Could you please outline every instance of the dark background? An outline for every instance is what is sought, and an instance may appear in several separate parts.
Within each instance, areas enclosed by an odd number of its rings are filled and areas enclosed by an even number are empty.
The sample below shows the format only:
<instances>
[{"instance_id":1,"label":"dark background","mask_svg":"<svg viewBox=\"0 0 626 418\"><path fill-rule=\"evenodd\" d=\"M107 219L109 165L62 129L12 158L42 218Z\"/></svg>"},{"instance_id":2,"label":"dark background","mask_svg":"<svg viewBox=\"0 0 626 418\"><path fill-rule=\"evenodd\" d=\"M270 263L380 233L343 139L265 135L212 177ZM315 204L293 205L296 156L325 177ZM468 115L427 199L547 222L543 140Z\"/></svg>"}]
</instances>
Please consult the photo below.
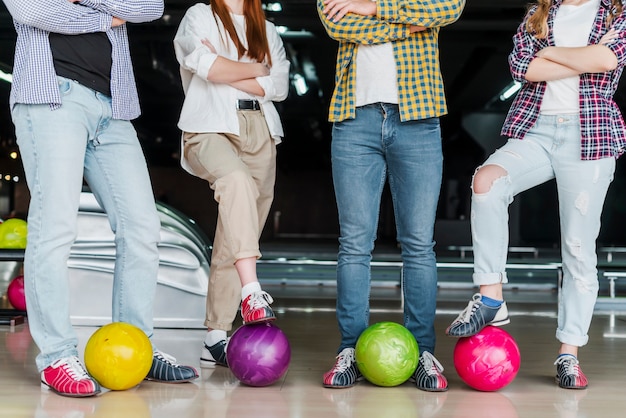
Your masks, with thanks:
<instances>
[{"instance_id":1,"label":"dark background","mask_svg":"<svg viewBox=\"0 0 626 418\"><path fill-rule=\"evenodd\" d=\"M499 136L499 128L511 100L500 101L499 96L511 81L507 61L512 36L523 16L527 2L519 0L469 0L460 21L441 30L440 38L440 59L448 98L449 114L442 118L445 169L435 236L439 246L471 244L469 234L469 187L473 171L504 139ZM319 21L314 0L280 0L281 12L267 11L267 17L277 25L287 27L283 40L292 65L292 87L288 100L277 105L285 128L284 142L278 147L278 170L275 200L262 240L335 240L338 230L330 169L330 126L327 120L328 105L333 86L336 43L329 39ZM195 1L167 0L163 17L155 22L128 26L136 76L143 113L135 124L147 157L157 198L178 209L195 220L209 236L213 235L217 207L206 183L187 174L179 166L179 147L180 133L176 125L183 97L172 41L181 17ZM558 219L554 183L551 182L520 195L511 208L511 245L558 247ZM17 150L8 108L9 83L0 81L0 209L0 217L14 215L25 216L29 196L18 159L10 158L10 153ZM626 241L621 224L626 212L626 175L620 159L615 179L606 202L600 242L606 245L624 245ZM0 3L0 70L9 73L12 67L15 37L11 19L4 5ZM385 191L381 208L379 240L393 242L395 235L390 195ZM307 92L295 90L297 80L306 82ZM624 102L621 87L616 97L620 108Z\"/></svg>"}]
</instances>

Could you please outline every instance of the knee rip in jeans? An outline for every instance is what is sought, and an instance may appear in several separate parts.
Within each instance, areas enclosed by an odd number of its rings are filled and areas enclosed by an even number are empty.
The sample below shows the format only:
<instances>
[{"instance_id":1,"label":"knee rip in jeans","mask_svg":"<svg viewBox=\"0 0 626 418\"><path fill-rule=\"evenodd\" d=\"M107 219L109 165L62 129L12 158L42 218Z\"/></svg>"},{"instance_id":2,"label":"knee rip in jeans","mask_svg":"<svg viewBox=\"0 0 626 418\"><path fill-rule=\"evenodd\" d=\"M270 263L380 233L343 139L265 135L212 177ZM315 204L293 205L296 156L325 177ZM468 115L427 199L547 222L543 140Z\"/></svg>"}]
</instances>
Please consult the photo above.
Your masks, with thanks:
<instances>
[{"instance_id":1,"label":"knee rip in jeans","mask_svg":"<svg viewBox=\"0 0 626 418\"><path fill-rule=\"evenodd\" d=\"M488 194L492 190L494 185L501 182L508 182L510 179L507 171L503 167L493 164L491 165L499 168L504 171L504 175L492 176L486 177L489 182L489 188L487 191L484 184L476 185L476 177L480 170L484 167L489 167L487 166L481 166L476 169L472 178L471 187L472 193L476 196L484 196ZM476 187L482 190L480 192L476 191Z\"/></svg>"}]
</instances>

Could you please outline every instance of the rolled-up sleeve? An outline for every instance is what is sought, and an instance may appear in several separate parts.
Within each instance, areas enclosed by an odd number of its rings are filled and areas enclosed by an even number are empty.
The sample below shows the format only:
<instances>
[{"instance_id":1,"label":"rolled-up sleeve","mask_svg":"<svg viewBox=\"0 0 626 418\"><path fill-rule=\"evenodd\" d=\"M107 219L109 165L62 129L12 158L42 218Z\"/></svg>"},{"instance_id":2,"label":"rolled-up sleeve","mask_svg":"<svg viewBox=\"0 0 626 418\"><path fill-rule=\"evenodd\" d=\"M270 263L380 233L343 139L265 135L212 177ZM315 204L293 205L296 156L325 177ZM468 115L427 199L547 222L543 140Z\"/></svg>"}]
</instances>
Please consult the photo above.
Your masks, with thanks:
<instances>
[{"instance_id":1,"label":"rolled-up sleeve","mask_svg":"<svg viewBox=\"0 0 626 418\"><path fill-rule=\"evenodd\" d=\"M611 26L611 28L617 31L619 35L618 39L616 41L606 45L615 55L617 59L618 63L618 67L623 67L626 63L626 18L623 13L615 20Z\"/></svg>"},{"instance_id":2,"label":"rolled-up sleeve","mask_svg":"<svg viewBox=\"0 0 626 418\"><path fill-rule=\"evenodd\" d=\"M206 79L210 69L218 55L202 44L202 39L208 37L208 34L200 32L202 27L193 14L188 12L181 22L174 39L174 48L176 57L182 68Z\"/></svg>"},{"instance_id":3,"label":"rolled-up sleeve","mask_svg":"<svg viewBox=\"0 0 626 418\"><path fill-rule=\"evenodd\" d=\"M525 21L519 27L513 38L513 49L508 58L512 78L516 81L524 83L528 81L525 79L531 61L535 58L536 50L536 42L534 36L525 29Z\"/></svg>"},{"instance_id":4,"label":"rolled-up sleeve","mask_svg":"<svg viewBox=\"0 0 626 418\"><path fill-rule=\"evenodd\" d=\"M281 101L286 99L289 91L289 74L290 64L287 59L282 40L273 25L268 25L268 41L270 45L270 53L272 60L272 65L269 76L255 78L260 86L264 89L265 93L264 100L269 101Z\"/></svg>"}]
</instances>

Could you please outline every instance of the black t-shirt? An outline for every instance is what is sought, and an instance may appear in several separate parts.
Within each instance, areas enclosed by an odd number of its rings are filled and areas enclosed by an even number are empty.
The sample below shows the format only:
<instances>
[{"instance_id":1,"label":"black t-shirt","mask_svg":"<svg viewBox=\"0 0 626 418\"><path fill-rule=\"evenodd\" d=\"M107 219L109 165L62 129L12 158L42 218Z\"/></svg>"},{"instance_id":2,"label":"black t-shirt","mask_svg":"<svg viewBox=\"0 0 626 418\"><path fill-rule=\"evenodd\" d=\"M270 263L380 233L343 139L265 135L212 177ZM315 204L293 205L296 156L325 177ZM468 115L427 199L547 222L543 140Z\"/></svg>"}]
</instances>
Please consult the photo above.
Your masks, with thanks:
<instances>
[{"instance_id":1,"label":"black t-shirt","mask_svg":"<svg viewBox=\"0 0 626 418\"><path fill-rule=\"evenodd\" d=\"M85 86L108 96L111 96L110 83L112 60L112 46L105 32L101 32L76 35L66 35L54 33L50 33L49 40L57 75L63 77L74 80Z\"/></svg>"}]
</instances>

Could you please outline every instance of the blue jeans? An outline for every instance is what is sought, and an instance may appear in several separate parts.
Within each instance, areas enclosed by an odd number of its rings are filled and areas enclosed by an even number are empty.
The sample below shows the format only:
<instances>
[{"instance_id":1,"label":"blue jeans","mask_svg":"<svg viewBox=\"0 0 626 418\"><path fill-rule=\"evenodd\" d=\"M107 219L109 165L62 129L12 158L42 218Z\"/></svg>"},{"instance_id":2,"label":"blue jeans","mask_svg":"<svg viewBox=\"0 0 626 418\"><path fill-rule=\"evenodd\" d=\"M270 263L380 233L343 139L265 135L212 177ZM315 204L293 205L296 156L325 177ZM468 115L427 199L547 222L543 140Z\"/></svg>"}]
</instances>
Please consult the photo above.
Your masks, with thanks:
<instances>
[{"instance_id":1,"label":"blue jeans","mask_svg":"<svg viewBox=\"0 0 626 418\"><path fill-rule=\"evenodd\" d=\"M377 233L381 194L388 177L403 265L402 288L404 299L404 324L416 338L421 352L426 351L433 352L435 345L434 319L436 307L437 277L433 235L442 175L442 155L440 125L437 118L415 121L400 122L398 105L379 103L356 108L356 118L334 124L332 134L332 170L340 227L337 279L337 316L341 337L340 351L348 347L354 347L359 336L369 324L369 303L371 274L370 263Z\"/></svg>"},{"instance_id":2,"label":"blue jeans","mask_svg":"<svg viewBox=\"0 0 626 418\"><path fill-rule=\"evenodd\" d=\"M77 338L71 324L69 312L70 298L67 261L77 233L77 215L84 176L95 196L106 212L115 235L116 255L112 300L113 321L127 322L137 326L151 336L153 331L153 304L159 259L157 244L160 238L160 224L145 159L134 128L129 121L111 119L111 99L70 80L58 78L63 100L62 108L52 111L48 105L18 104L11 110L18 143L31 196L28 218L28 242L25 254L25 287L30 333L41 351L35 361L40 372L57 359L77 354ZM103 297L107 295L90 295L90 297Z\"/></svg>"},{"instance_id":3,"label":"blue jeans","mask_svg":"<svg viewBox=\"0 0 626 418\"><path fill-rule=\"evenodd\" d=\"M585 345L588 340L588 332L599 288L597 272L596 240L599 234L602 209L608 188L613 178L615 163L614 158L586 161L580 159L581 140L579 115L559 115L555 116L541 116L523 140L511 139L501 148L494 152L483 165L497 165L508 171L506 176L495 181L488 193L472 195L471 225L474 255L474 269L473 280L476 285L485 285L508 282L505 268L509 238L508 207L518 193L550 180L556 177L559 208L563 280L558 309L558 322L556 336L560 342L577 346Z\"/></svg>"}]
</instances>

